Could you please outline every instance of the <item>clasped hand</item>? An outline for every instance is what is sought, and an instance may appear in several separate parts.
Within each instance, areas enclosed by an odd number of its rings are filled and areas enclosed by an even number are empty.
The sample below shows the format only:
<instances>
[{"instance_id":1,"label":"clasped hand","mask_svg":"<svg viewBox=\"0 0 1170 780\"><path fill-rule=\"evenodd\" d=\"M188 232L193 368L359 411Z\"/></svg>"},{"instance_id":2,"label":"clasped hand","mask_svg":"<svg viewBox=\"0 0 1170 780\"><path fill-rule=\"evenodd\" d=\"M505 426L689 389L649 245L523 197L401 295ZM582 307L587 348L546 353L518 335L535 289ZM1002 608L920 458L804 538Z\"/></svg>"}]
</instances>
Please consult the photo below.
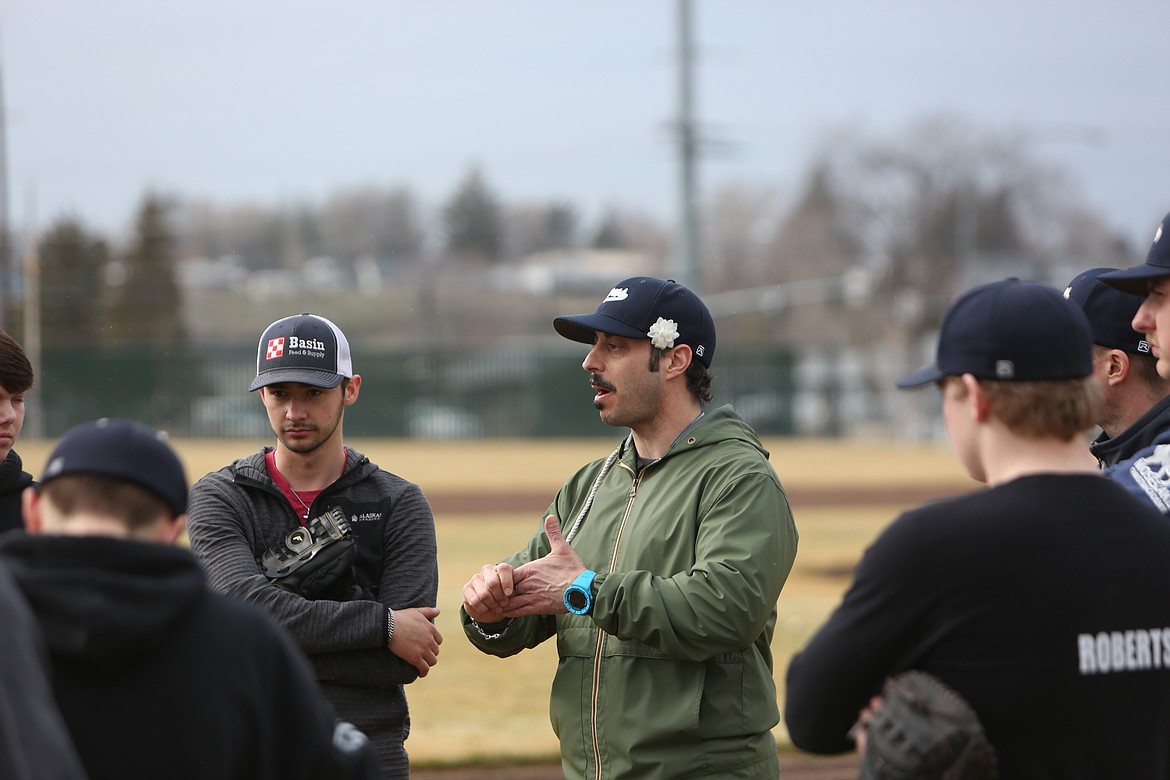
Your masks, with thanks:
<instances>
[{"instance_id":1,"label":"clasped hand","mask_svg":"<svg viewBox=\"0 0 1170 780\"><path fill-rule=\"evenodd\" d=\"M389 646L390 651L415 667L420 677L425 677L431 668L437 664L439 647L443 640L442 635L433 622L441 610L433 607L395 609L395 627Z\"/></svg>"},{"instance_id":2,"label":"clasped hand","mask_svg":"<svg viewBox=\"0 0 1170 780\"><path fill-rule=\"evenodd\" d=\"M551 615L568 613L563 598L564 591L586 567L581 559L563 537L557 518L551 514L544 519L544 529L550 543L550 552L543 557L515 568L506 563L485 566L464 585L464 609L471 618L481 623L494 623L510 618L534 615Z\"/></svg>"}]
</instances>

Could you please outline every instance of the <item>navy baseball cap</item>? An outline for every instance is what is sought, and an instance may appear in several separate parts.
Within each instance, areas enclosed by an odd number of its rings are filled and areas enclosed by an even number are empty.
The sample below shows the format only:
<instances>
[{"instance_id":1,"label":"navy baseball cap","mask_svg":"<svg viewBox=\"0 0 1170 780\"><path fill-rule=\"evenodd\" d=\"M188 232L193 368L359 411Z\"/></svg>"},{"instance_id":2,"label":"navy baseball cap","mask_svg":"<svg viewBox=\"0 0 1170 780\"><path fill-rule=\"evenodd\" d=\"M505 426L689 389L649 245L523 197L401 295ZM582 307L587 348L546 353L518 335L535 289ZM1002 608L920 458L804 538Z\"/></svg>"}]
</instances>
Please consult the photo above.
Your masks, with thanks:
<instances>
[{"instance_id":1,"label":"navy baseball cap","mask_svg":"<svg viewBox=\"0 0 1170 780\"><path fill-rule=\"evenodd\" d=\"M257 348L257 374L249 388L250 392L276 383L293 382L328 388L339 386L344 378L352 378L353 374L349 344L343 333L333 322L319 315L304 313L283 318L269 325L262 335Z\"/></svg>"},{"instance_id":2,"label":"navy baseball cap","mask_svg":"<svg viewBox=\"0 0 1170 780\"><path fill-rule=\"evenodd\" d=\"M1157 228L1144 264L1109 273L1101 277L1101 281L1110 286L1131 294L1145 296L1148 290L1149 280L1170 276L1170 222L1170 213L1168 213Z\"/></svg>"},{"instance_id":3,"label":"navy baseball cap","mask_svg":"<svg viewBox=\"0 0 1170 780\"><path fill-rule=\"evenodd\" d=\"M1102 267L1088 270L1075 277L1064 291L1064 297L1077 303L1085 313L1091 327L1093 342L1105 348L1118 349L1135 354L1150 354L1150 347L1143 334L1133 330L1131 324L1143 300L1140 296L1120 291L1098 281L1101 275L1118 270L1114 268Z\"/></svg>"},{"instance_id":4,"label":"navy baseball cap","mask_svg":"<svg viewBox=\"0 0 1170 780\"><path fill-rule=\"evenodd\" d=\"M559 316L552 322L558 334L576 342L593 344L597 332L628 338L651 339L651 329L661 320L670 321L678 334L672 341L690 346L696 358L706 367L710 367L716 344L716 333L713 319L706 305L692 291L674 281L641 276L626 279L614 286L593 314Z\"/></svg>"},{"instance_id":5,"label":"navy baseball cap","mask_svg":"<svg viewBox=\"0 0 1170 780\"><path fill-rule=\"evenodd\" d=\"M103 418L71 428L60 439L50 454L40 480L41 487L63 476L84 474L117 479L139 486L157 496L177 515L186 512L188 485L184 468L178 456L166 441L166 435L143 423L132 420Z\"/></svg>"},{"instance_id":6,"label":"navy baseball cap","mask_svg":"<svg viewBox=\"0 0 1170 780\"><path fill-rule=\"evenodd\" d=\"M1092 336L1087 317L1078 305L1064 297L1056 288L1041 283L1010 278L1002 281L977 287L962 294L951 303L944 316L940 329L935 362L897 380L898 388L909 389L934 383L946 376L958 376L969 373L980 379L1014 381L1049 380L1086 377L1092 373Z\"/></svg>"}]
</instances>

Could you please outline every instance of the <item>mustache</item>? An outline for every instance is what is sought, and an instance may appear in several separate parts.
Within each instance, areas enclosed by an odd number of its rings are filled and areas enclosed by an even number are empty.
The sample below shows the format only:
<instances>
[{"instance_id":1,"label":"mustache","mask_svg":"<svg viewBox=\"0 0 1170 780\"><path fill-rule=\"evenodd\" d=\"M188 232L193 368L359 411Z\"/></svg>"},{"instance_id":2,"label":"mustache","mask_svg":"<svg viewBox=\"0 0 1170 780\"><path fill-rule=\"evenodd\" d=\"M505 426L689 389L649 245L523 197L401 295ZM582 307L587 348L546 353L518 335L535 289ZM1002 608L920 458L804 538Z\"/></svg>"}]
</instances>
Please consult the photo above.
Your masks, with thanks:
<instances>
[{"instance_id":1,"label":"mustache","mask_svg":"<svg viewBox=\"0 0 1170 780\"><path fill-rule=\"evenodd\" d=\"M590 386L600 388L610 392L616 392L616 387L607 381L599 374L591 373L589 379Z\"/></svg>"}]
</instances>

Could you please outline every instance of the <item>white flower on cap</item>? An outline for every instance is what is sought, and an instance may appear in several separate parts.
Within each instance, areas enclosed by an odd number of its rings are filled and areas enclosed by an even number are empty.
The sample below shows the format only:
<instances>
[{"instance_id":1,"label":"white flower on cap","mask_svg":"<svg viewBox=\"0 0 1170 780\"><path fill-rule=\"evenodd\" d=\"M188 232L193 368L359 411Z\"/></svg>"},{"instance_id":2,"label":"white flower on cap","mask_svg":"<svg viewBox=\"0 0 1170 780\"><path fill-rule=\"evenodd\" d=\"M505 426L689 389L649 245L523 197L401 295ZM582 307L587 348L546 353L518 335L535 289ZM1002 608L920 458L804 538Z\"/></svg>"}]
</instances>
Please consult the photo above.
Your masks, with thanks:
<instances>
[{"instance_id":1,"label":"white flower on cap","mask_svg":"<svg viewBox=\"0 0 1170 780\"><path fill-rule=\"evenodd\" d=\"M673 347L680 334L677 330L677 324L672 320L659 317L657 321L651 326L647 334L651 340L654 347L661 349L665 349Z\"/></svg>"}]
</instances>

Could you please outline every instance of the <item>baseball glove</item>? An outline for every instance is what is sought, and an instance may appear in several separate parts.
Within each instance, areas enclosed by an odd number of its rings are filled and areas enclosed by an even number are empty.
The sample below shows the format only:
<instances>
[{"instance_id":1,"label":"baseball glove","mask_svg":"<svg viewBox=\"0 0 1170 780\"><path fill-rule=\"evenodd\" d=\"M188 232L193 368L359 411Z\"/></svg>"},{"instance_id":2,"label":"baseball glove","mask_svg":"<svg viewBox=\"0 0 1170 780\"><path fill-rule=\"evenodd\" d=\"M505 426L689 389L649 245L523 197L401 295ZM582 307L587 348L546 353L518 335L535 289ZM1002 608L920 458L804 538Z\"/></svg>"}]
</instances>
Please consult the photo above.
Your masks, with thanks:
<instances>
[{"instance_id":1,"label":"baseball glove","mask_svg":"<svg viewBox=\"0 0 1170 780\"><path fill-rule=\"evenodd\" d=\"M354 567L358 552L351 528L340 508L332 507L324 514L310 520L307 526L294 529L287 534L281 547L269 549L259 560L262 571L276 587L312 600L322 599L344 601L363 598L363 591L357 583Z\"/></svg>"},{"instance_id":2,"label":"baseball glove","mask_svg":"<svg viewBox=\"0 0 1170 780\"><path fill-rule=\"evenodd\" d=\"M859 780L996 780L998 774L996 757L974 710L958 693L930 674L912 670L886 680L882 695L883 702L875 711L869 724Z\"/></svg>"}]
</instances>

